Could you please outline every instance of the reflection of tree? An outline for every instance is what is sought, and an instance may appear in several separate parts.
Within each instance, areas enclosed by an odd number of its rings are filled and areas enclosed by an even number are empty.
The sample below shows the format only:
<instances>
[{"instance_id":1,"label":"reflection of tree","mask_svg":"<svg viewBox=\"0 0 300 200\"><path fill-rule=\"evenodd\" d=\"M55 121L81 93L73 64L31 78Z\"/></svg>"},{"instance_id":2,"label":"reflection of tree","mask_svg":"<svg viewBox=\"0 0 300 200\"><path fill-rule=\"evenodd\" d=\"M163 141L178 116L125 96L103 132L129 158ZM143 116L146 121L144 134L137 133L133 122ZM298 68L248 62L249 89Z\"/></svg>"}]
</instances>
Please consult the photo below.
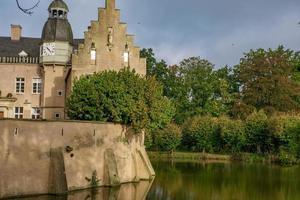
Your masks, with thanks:
<instances>
[{"instance_id":1,"label":"reflection of tree","mask_svg":"<svg viewBox=\"0 0 300 200\"><path fill-rule=\"evenodd\" d=\"M28 8L24 8L20 5L19 0L16 0L17 5L20 10L25 13L30 15L34 12L33 11L37 6L38 8L38 6L40 2L40 0L37 1L32 7Z\"/></svg>"},{"instance_id":2,"label":"reflection of tree","mask_svg":"<svg viewBox=\"0 0 300 200\"><path fill-rule=\"evenodd\" d=\"M163 162L159 162L157 163L153 163L157 175L153 186L149 194L148 199L167 200L188 200L199 199L203 200L214 199L220 199L224 200L235 199L241 199L246 200L255 199L259 200L270 199L278 200L287 199L300 199L299 183L300 177L300 172L299 168L284 168L253 164L212 163L208 164L202 163L175 163L173 167L171 163Z\"/></svg>"}]
</instances>

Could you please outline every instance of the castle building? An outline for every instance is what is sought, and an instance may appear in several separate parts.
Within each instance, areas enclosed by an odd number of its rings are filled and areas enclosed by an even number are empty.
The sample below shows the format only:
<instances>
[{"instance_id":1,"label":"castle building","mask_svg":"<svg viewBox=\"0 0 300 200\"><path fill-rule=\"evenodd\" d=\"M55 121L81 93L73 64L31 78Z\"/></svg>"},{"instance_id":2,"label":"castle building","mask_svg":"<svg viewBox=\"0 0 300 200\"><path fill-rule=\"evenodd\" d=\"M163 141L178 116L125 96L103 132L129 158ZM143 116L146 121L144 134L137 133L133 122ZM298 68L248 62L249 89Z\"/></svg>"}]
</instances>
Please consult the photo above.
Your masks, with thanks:
<instances>
[{"instance_id":1,"label":"castle building","mask_svg":"<svg viewBox=\"0 0 300 200\"><path fill-rule=\"evenodd\" d=\"M71 93L73 80L82 76L105 70L119 70L125 67L130 67L140 74L145 76L146 70L146 60L140 57L140 49L134 45L134 36L127 34L127 24L120 22L120 10L116 9L115 4L115 0L106 0L105 8L98 8L98 20L91 21L91 23L84 35L84 39L74 39L71 26L68 20L68 16L69 10L67 4L62 0L53 0L48 9L49 17L44 26L42 31L41 38L31 38L22 36L22 27L18 25L11 25L11 37L0 37L0 118L33 119L47 119L58 120L67 118L65 107L66 98Z\"/></svg>"}]
</instances>

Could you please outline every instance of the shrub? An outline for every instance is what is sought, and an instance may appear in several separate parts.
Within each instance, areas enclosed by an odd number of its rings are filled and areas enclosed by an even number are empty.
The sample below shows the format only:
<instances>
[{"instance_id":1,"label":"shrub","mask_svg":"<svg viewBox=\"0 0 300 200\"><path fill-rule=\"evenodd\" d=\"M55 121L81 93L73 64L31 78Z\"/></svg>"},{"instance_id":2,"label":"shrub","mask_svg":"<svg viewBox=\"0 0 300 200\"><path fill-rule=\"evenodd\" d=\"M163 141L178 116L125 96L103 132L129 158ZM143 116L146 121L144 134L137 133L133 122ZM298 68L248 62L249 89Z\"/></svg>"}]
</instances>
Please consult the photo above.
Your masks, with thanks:
<instances>
[{"instance_id":1,"label":"shrub","mask_svg":"<svg viewBox=\"0 0 300 200\"><path fill-rule=\"evenodd\" d=\"M198 116L191 118L186 121L183 126L183 147L186 149L194 151L201 151L214 152L219 151L222 143L219 130L217 119L209 116L201 117L203 116Z\"/></svg>"},{"instance_id":2,"label":"shrub","mask_svg":"<svg viewBox=\"0 0 300 200\"><path fill-rule=\"evenodd\" d=\"M252 114L248 116L245 122L246 142L247 143L246 147L248 151L256 153L265 153L270 151L272 146L270 132L269 134L268 127L268 119L266 114L262 110L258 112L253 112Z\"/></svg>"},{"instance_id":3,"label":"shrub","mask_svg":"<svg viewBox=\"0 0 300 200\"><path fill-rule=\"evenodd\" d=\"M171 124L173 123L169 124L164 128L163 129L159 129L152 134L153 138L153 145L154 149L165 151L174 151L180 145L182 137L181 130L176 124Z\"/></svg>"},{"instance_id":4,"label":"shrub","mask_svg":"<svg viewBox=\"0 0 300 200\"><path fill-rule=\"evenodd\" d=\"M289 115L278 115L270 118L268 124L268 129L271 134L273 139L272 144L274 145L275 153L279 153L281 152L283 148L285 152L296 155L297 153L297 144L299 144L299 142L297 142L298 135L300 131L300 120L299 116Z\"/></svg>"},{"instance_id":5,"label":"shrub","mask_svg":"<svg viewBox=\"0 0 300 200\"><path fill-rule=\"evenodd\" d=\"M226 152L237 153L241 152L243 148L245 145L246 138L245 137L245 127L244 123L240 120L234 120L224 117L220 118L219 119L220 132L224 145L224 149Z\"/></svg>"}]
</instances>

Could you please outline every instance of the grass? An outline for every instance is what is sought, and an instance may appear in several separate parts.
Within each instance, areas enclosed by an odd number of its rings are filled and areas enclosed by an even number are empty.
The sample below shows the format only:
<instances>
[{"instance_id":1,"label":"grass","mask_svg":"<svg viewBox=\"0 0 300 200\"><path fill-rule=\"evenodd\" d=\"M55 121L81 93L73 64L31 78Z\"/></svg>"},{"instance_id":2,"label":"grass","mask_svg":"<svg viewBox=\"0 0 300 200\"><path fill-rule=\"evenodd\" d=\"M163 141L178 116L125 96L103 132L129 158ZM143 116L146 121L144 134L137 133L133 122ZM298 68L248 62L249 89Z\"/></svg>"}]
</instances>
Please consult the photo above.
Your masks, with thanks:
<instances>
[{"instance_id":1,"label":"grass","mask_svg":"<svg viewBox=\"0 0 300 200\"><path fill-rule=\"evenodd\" d=\"M222 161L226 162L231 161L231 156L229 155L214 154L204 153L184 152L172 152L174 153L166 152L154 152L150 151L149 153L148 151L149 158L152 160L168 160L187 161Z\"/></svg>"},{"instance_id":2,"label":"grass","mask_svg":"<svg viewBox=\"0 0 300 200\"><path fill-rule=\"evenodd\" d=\"M278 157L273 155L262 155L247 153L242 153L234 155L214 154L198 152L172 152L174 153L166 152L162 152L148 151L149 158L154 161L161 160L171 160L181 162L204 162L202 161L209 162L236 162L255 163L274 164L278 164L282 165L278 162Z\"/></svg>"}]
</instances>

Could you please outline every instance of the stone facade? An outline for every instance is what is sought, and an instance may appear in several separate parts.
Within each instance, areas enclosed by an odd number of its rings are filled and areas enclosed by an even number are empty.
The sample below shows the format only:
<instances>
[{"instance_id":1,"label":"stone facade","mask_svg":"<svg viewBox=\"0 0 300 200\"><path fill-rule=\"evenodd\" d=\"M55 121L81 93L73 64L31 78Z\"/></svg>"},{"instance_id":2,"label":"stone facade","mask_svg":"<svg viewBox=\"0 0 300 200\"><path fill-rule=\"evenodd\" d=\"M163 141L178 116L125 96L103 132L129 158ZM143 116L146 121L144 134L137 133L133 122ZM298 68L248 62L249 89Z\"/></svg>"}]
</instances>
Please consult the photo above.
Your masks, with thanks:
<instances>
[{"instance_id":1,"label":"stone facade","mask_svg":"<svg viewBox=\"0 0 300 200\"><path fill-rule=\"evenodd\" d=\"M13 197L18 196L44 194L63 194L71 191L84 189L99 186L110 186L119 185L123 183L138 182L142 180L152 180L155 174L144 147L144 138L143 134L133 134L128 127L116 124L104 123L79 122L36 121L11 120L5 119L0 121L0 198ZM130 191L125 196L132 196L131 192L142 195L147 192L147 188L139 188L145 191ZM126 199L136 199L134 198L123 198Z\"/></svg>"},{"instance_id":2,"label":"stone facade","mask_svg":"<svg viewBox=\"0 0 300 200\"><path fill-rule=\"evenodd\" d=\"M65 102L72 89L72 83L75 78L84 75L105 70L119 70L125 67L129 67L133 69L138 73L142 75L146 75L146 60L140 57L140 50L134 43L134 36L127 34L127 24L120 22L120 10L115 8L115 0L106 0L106 7L98 9L98 20L92 21L84 35L84 39L73 39L72 30L67 18L69 10L66 4L61 0L53 0L49 7L49 18L45 24L41 38L26 38L21 36L22 27L18 25L12 25L10 38L4 37L0 37L0 70L1 74L4 78L0 78L0 118L54 119L58 120L67 118L65 110Z\"/></svg>"}]
</instances>

